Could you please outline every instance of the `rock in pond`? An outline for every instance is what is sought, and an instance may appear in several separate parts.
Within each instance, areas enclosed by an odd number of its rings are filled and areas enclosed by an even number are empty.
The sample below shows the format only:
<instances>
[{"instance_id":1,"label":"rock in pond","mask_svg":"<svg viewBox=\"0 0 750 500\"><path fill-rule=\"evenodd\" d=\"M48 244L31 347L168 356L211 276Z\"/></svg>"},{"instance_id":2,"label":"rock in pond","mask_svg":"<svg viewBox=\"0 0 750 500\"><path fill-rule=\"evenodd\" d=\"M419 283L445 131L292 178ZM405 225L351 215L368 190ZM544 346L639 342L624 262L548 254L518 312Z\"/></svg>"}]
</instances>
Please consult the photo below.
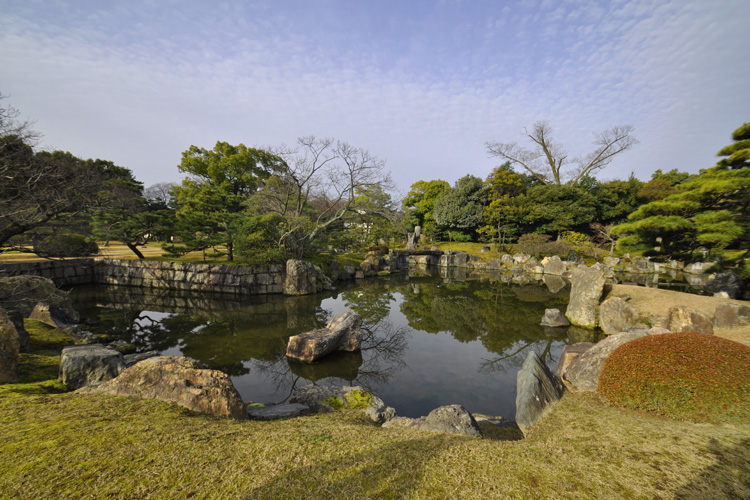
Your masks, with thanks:
<instances>
[{"instance_id":1,"label":"rock in pond","mask_svg":"<svg viewBox=\"0 0 750 500\"><path fill-rule=\"evenodd\" d=\"M719 273L703 288L707 291L711 293L726 292L730 299L737 299L742 297L744 288L742 279L733 271Z\"/></svg>"},{"instance_id":2,"label":"rock in pond","mask_svg":"<svg viewBox=\"0 0 750 500\"><path fill-rule=\"evenodd\" d=\"M566 316L570 322L574 325L592 328L597 327L597 309L602 295L605 282L606 266L600 264L596 264L590 267L580 266L573 270L571 277L571 285L570 300L566 312Z\"/></svg>"},{"instance_id":3,"label":"rock in pond","mask_svg":"<svg viewBox=\"0 0 750 500\"><path fill-rule=\"evenodd\" d=\"M99 344L90 344L78 346L65 347L62 351L60 365L60 379L69 389L73 390L108 381L120 375L125 368L123 355L116 350Z\"/></svg>"},{"instance_id":4,"label":"rock in pond","mask_svg":"<svg viewBox=\"0 0 750 500\"><path fill-rule=\"evenodd\" d=\"M315 265L296 259L291 259L286 262L286 271L283 286L283 293L286 295L302 295L313 294L325 290L330 290L334 289L333 284L329 278Z\"/></svg>"},{"instance_id":5,"label":"rock in pond","mask_svg":"<svg viewBox=\"0 0 750 500\"><path fill-rule=\"evenodd\" d=\"M246 407L228 375L220 371L207 369L198 362L184 357L166 356L157 356L139 362L122 372L118 377L98 386L85 388L78 392L90 394L105 394L134 397L144 399L158 399L172 402L196 412L245 420L248 416Z\"/></svg>"},{"instance_id":6,"label":"rock in pond","mask_svg":"<svg viewBox=\"0 0 750 500\"><path fill-rule=\"evenodd\" d=\"M13 383L17 382L17 368L20 349L19 335L13 323L8 316L4 309L0 309L0 383Z\"/></svg>"},{"instance_id":7,"label":"rock in pond","mask_svg":"<svg viewBox=\"0 0 750 500\"><path fill-rule=\"evenodd\" d=\"M29 319L37 320L50 326L63 330L77 323L76 319L70 317L64 309L58 306L44 302L40 302L35 305L29 317Z\"/></svg>"},{"instance_id":8,"label":"rock in pond","mask_svg":"<svg viewBox=\"0 0 750 500\"><path fill-rule=\"evenodd\" d=\"M525 436L533 424L542 414L547 405L552 402L557 401L561 398L564 389L562 384L541 359L535 351L530 351L527 358L517 376L516 419L516 423Z\"/></svg>"},{"instance_id":9,"label":"rock in pond","mask_svg":"<svg viewBox=\"0 0 750 500\"><path fill-rule=\"evenodd\" d=\"M543 317L541 321L541 326L554 327L558 327L569 326L570 323L562 312L558 309L546 309Z\"/></svg>"},{"instance_id":10,"label":"rock in pond","mask_svg":"<svg viewBox=\"0 0 750 500\"><path fill-rule=\"evenodd\" d=\"M362 334L357 313L350 309L330 319L325 329L315 330L290 337L287 348L286 356L293 359L306 362L312 362L334 351L340 350L345 351L355 351L360 349Z\"/></svg>"},{"instance_id":11,"label":"rock in pond","mask_svg":"<svg viewBox=\"0 0 750 500\"><path fill-rule=\"evenodd\" d=\"M544 274L555 275L561 275L567 270L567 266L561 261L560 257L555 255L556 256L546 257L542 260L543 270Z\"/></svg>"},{"instance_id":12,"label":"rock in pond","mask_svg":"<svg viewBox=\"0 0 750 500\"><path fill-rule=\"evenodd\" d=\"M449 405L439 407L432 411L426 416L415 419L404 417L396 417L384 423L382 427L389 428L411 428L428 431L455 434L462 434L474 437L482 437L482 433L473 415L460 405Z\"/></svg>"}]
</instances>

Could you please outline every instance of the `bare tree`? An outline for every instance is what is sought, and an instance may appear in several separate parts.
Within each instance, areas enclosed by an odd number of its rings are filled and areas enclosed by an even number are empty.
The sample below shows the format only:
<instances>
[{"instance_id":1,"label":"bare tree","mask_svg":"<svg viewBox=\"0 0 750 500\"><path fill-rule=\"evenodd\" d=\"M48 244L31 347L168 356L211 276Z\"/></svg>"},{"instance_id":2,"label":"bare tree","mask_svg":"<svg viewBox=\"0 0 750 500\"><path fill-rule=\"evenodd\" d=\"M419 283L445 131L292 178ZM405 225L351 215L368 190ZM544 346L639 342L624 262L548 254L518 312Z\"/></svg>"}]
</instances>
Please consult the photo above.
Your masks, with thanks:
<instances>
[{"instance_id":1,"label":"bare tree","mask_svg":"<svg viewBox=\"0 0 750 500\"><path fill-rule=\"evenodd\" d=\"M384 162L363 149L354 147L346 143L326 138L320 139L313 136L299 138L295 147L283 146L272 151L284 160L287 166L285 171L268 180L257 198L263 209L280 214L286 219L287 223L279 243L284 243L296 253L301 253L303 248L329 227L340 224L354 214L355 197L359 189L375 186L390 189L392 182L384 167Z\"/></svg>"},{"instance_id":2,"label":"bare tree","mask_svg":"<svg viewBox=\"0 0 750 500\"><path fill-rule=\"evenodd\" d=\"M597 134L594 144L597 148L585 156L572 159L569 171L565 171L568 165L568 155L560 144L552 140L552 129L548 122L541 121L534 124L531 132L525 129L525 134L535 145L532 150L514 143L502 143L495 141L486 142L486 146L491 156L499 157L515 165L519 165L544 184L562 184L566 181L574 186L585 176L605 168L616 155L629 149L638 142L632 135L633 127L629 125L614 126Z\"/></svg>"}]
</instances>

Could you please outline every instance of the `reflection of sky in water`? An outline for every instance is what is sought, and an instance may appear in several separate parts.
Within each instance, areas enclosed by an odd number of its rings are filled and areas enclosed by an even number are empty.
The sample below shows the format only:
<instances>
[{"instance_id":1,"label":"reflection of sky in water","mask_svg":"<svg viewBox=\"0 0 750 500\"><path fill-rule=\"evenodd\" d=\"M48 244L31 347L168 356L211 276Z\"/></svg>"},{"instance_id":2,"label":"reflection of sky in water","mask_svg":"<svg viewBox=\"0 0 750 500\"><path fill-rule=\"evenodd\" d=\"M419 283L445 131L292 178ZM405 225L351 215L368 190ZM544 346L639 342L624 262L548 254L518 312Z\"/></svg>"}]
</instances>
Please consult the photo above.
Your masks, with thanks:
<instances>
[{"instance_id":1,"label":"reflection of sky in water","mask_svg":"<svg viewBox=\"0 0 750 500\"><path fill-rule=\"evenodd\" d=\"M335 295L300 298L247 299L229 304L214 295L198 303L196 297L135 297L135 290L118 290L112 308L87 306L84 316L99 315L99 328L130 332L121 335L143 350L154 349L166 355L185 355L228 373L245 401L278 403L286 400L293 389L310 383L365 386L404 416L420 416L444 404L462 404L471 412L514 417L516 374L531 348L544 357L553 371L567 339L565 329L547 333L538 324L546 307L564 307L566 293L552 294L544 287L522 289L498 283L447 284L427 278L413 281L392 279L380 282L368 281ZM333 355L313 364L294 364L282 354L288 336L322 326L326 319L349 308L359 309L365 323L376 323L377 332L366 339L361 354L344 353ZM75 298L80 311L89 301L82 292ZM106 304L101 291L95 292L98 306Z\"/></svg>"}]
</instances>

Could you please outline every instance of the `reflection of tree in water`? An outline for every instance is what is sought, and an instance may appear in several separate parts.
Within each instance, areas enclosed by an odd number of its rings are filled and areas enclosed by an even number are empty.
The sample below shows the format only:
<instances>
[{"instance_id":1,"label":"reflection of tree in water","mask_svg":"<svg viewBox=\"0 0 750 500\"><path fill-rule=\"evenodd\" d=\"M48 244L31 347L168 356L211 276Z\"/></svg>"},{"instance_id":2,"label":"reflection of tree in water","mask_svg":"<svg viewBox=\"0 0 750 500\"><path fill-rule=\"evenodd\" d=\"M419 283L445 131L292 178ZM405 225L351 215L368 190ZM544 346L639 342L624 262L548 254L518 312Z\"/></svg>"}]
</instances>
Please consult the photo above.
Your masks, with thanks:
<instances>
[{"instance_id":1,"label":"reflection of tree in water","mask_svg":"<svg viewBox=\"0 0 750 500\"><path fill-rule=\"evenodd\" d=\"M369 280L361 283L359 287L353 290L348 290L341 293L341 297L345 302L346 306L355 311L363 324L375 325L379 323L389 315L391 303L394 299L394 294L389 282L384 280Z\"/></svg>"}]
</instances>

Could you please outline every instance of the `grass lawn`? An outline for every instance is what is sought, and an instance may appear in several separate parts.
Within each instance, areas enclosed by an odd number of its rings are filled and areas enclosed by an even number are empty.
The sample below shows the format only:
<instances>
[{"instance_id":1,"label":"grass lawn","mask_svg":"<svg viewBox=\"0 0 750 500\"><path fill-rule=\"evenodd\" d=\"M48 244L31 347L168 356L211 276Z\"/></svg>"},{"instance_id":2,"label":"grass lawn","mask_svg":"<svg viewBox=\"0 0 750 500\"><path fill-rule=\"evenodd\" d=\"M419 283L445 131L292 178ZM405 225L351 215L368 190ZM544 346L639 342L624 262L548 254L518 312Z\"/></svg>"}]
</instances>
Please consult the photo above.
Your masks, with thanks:
<instances>
[{"instance_id":1,"label":"grass lawn","mask_svg":"<svg viewBox=\"0 0 750 500\"><path fill-rule=\"evenodd\" d=\"M450 498L473 499L504 498L552 499L567 498L750 498L750 423L733 426L680 422L607 407L590 395L567 394L561 402L554 404L525 440L503 441L431 433L407 429L383 429L368 420L361 408L271 422L229 420L197 414L168 403L107 396L89 396L58 392L64 388L55 378L61 339L58 331L27 320L35 353L21 355L21 374L28 383L0 385L0 498L246 498L251 499L344 498Z\"/></svg>"}]
</instances>

